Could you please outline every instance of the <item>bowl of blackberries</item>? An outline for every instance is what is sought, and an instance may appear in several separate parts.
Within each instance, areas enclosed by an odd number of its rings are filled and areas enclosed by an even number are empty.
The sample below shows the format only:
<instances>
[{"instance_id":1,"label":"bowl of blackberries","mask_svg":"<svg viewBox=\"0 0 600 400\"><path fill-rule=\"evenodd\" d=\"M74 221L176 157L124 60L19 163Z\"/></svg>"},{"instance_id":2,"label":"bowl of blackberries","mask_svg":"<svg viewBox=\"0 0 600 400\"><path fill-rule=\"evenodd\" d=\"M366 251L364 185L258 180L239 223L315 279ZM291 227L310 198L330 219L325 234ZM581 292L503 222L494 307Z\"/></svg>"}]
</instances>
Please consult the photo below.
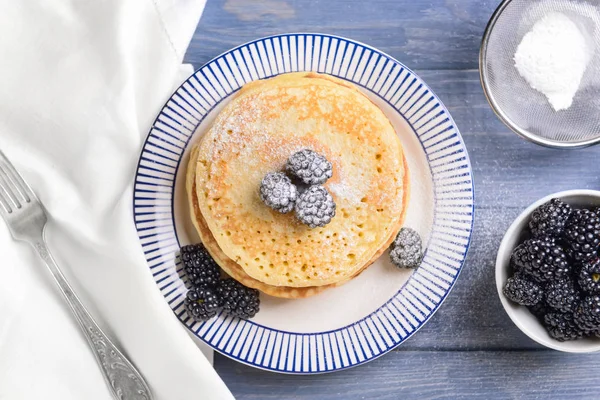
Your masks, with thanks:
<instances>
[{"instance_id":1,"label":"bowl of blackberries","mask_svg":"<svg viewBox=\"0 0 600 400\"><path fill-rule=\"evenodd\" d=\"M582 353L600 351L600 191L584 190L574 190L554 194L541 199L530 206L517 218L506 232L499 249L496 262L496 283L501 302L512 321L530 338L547 347L566 352Z\"/></svg>"}]
</instances>

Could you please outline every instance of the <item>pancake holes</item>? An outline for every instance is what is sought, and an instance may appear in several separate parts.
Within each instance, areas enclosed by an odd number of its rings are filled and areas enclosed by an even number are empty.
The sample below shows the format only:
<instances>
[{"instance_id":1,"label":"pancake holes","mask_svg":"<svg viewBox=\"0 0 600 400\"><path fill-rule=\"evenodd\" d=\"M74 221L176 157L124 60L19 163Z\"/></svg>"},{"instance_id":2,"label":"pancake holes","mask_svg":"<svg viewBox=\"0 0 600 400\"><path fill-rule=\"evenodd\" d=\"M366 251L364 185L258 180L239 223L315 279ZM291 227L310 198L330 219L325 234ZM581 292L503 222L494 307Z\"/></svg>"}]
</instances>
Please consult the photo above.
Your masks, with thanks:
<instances>
[{"instance_id":1,"label":"pancake holes","mask_svg":"<svg viewBox=\"0 0 600 400\"><path fill-rule=\"evenodd\" d=\"M380 208L375 211L379 212L383 212L385 210L382 208Z\"/></svg>"},{"instance_id":2,"label":"pancake holes","mask_svg":"<svg viewBox=\"0 0 600 400\"><path fill-rule=\"evenodd\" d=\"M217 202L222 198L218 197L217 198L213 198L214 203L215 202Z\"/></svg>"},{"instance_id":3,"label":"pancake holes","mask_svg":"<svg viewBox=\"0 0 600 400\"><path fill-rule=\"evenodd\" d=\"M311 278L308 274L306 277L307 280L311 280Z\"/></svg>"},{"instance_id":4,"label":"pancake holes","mask_svg":"<svg viewBox=\"0 0 600 400\"><path fill-rule=\"evenodd\" d=\"M314 276L316 277L318 275L317 272L314 272L313 275Z\"/></svg>"},{"instance_id":5,"label":"pancake holes","mask_svg":"<svg viewBox=\"0 0 600 400\"><path fill-rule=\"evenodd\" d=\"M280 255L281 254L278 250L276 253L276 255Z\"/></svg>"},{"instance_id":6,"label":"pancake holes","mask_svg":"<svg viewBox=\"0 0 600 400\"><path fill-rule=\"evenodd\" d=\"M204 192L205 199L206 198L208 198L208 192Z\"/></svg>"},{"instance_id":7,"label":"pancake holes","mask_svg":"<svg viewBox=\"0 0 600 400\"><path fill-rule=\"evenodd\" d=\"M256 259L255 257L255 261L258 262L260 261L260 258L257 257Z\"/></svg>"},{"instance_id":8,"label":"pancake holes","mask_svg":"<svg viewBox=\"0 0 600 400\"><path fill-rule=\"evenodd\" d=\"M307 264L303 264L301 268L302 271L306 271L307 267L308 267Z\"/></svg>"},{"instance_id":9,"label":"pancake holes","mask_svg":"<svg viewBox=\"0 0 600 400\"><path fill-rule=\"evenodd\" d=\"M212 210L212 206L209 205L208 208L210 210Z\"/></svg>"},{"instance_id":10,"label":"pancake holes","mask_svg":"<svg viewBox=\"0 0 600 400\"><path fill-rule=\"evenodd\" d=\"M337 233L333 233L333 237L337 237L339 235Z\"/></svg>"},{"instance_id":11,"label":"pancake holes","mask_svg":"<svg viewBox=\"0 0 600 400\"><path fill-rule=\"evenodd\" d=\"M330 268L326 268L326 271L329 272L332 270Z\"/></svg>"},{"instance_id":12,"label":"pancake holes","mask_svg":"<svg viewBox=\"0 0 600 400\"><path fill-rule=\"evenodd\" d=\"M359 232L358 235L359 237L363 237L364 236L363 232Z\"/></svg>"},{"instance_id":13,"label":"pancake holes","mask_svg":"<svg viewBox=\"0 0 600 400\"><path fill-rule=\"evenodd\" d=\"M321 241L317 241L317 244L321 244L322 242Z\"/></svg>"},{"instance_id":14,"label":"pancake holes","mask_svg":"<svg viewBox=\"0 0 600 400\"><path fill-rule=\"evenodd\" d=\"M266 252L262 252L262 254L261 252L262 256L266 256Z\"/></svg>"},{"instance_id":15,"label":"pancake holes","mask_svg":"<svg viewBox=\"0 0 600 400\"><path fill-rule=\"evenodd\" d=\"M348 253L347 256L349 259L354 260L356 256L355 255L354 253Z\"/></svg>"},{"instance_id":16,"label":"pancake holes","mask_svg":"<svg viewBox=\"0 0 600 400\"><path fill-rule=\"evenodd\" d=\"M313 270L314 269L317 267L314 265L311 266Z\"/></svg>"},{"instance_id":17,"label":"pancake holes","mask_svg":"<svg viewBox=\"0 0 600 400\"><path fill-rule=\"evenodd\" d=\"M263 239L260 239L260 243L263 243L264 242Z\"/></svg>"},{"instance_id":18,"label":"pancake holes","mask_svg":"<svg viewBox=\"0 0 600 400\"><path fill-rule=\"evenodd\" d=\"M245 246L244 246L242 246L242 250L244 250L245 252L246 248Z\"/></svg>"},{"instance_id":19,"label":"pancake holes","mask_svg":"<svg viewBox=\"0 0 600 400\"><path fill-rule=\"evenodd\" d=\"M356 210L359 211L361 210L361 207L356 207Z\"/></svg>"},{"instance_id":20,"label":"pancake holes","mask_svg":"<svg viewBox=\"0 0 600 400\"><path fill-rule=\"evenodd\" d=\"M340 271L336 271L335 274L336 275L340 275Z\"/></svg>"},{"instance_id":21,"label":"pancake holes","mask_svg":"<svg viewBox=\"0 0 600 400\"><path fill-rule=\"evenodd\" d=\"M259 269L263 270L261 269L264 269L264 266L260 265L259 268Z\"/></svg>"},{"instance_id":22,"label":"pancake holes","mask_svg":"<svg viewBox=\"0 0 600 400\"><path fill-rule=\"evenodd\" d=\"M322 235L324 232L323 230L320 230L319 233L320 234Z\"/></svg>"},{"instance_id":23,"label":"pancake holes","mask_svg":"<svg viewBox=\"0 0 600 400\"><path fill-rule=\"evenodd\" d=\"M363 197L361 200L362 203L366 203L367 201L367 197Z\"/></svg>"},{"instance_id":24,"label":"pancake holes","mask_svg":"<svg viewBox=\"0 0 600 400\"><path fill-rule=\"evenodd\" d=\"M288 242L284 245L289 246L290 246L292 245Z\"/></svg>"},{"instance_id":25,"label":"pancake holes","mask_svg":"<svg viewBox=\"0 0 600 400\"><path fill-rule=\"evenodd\" d=\"M268 277L270 276L269 273L265 273L265 276Z\"/></svg>"},{"instance_id":26,"label":"pancake holes","mask_svg":"<svg viewBox=\"0 0 600 400\"><path fill-rule=\"evenodd\" d=\"M286 252L284 252L284 256L287 256L289 254Z\"/></svg>"},{"instance_id":27,"label":"pancake holes","mask_svg":"<svg viewBox=\"0 0 600 400\"><path fill-rule=\"evenodd\" d=\"M226 231L226 235L229 236L231 236L231 232L230 231Z\"/></svg>"},{"instance_id":28,"label":"pancake holes","mask_svg":"<svg viewBox=\"0 0 600 400\"><path fill-rule=\"evenodd\" d=\"M269 229L268 234L271 234L271 231Z\"/></svg>"},{"instance_id":29,"label":"pancake holes","mask_svg":"<svg viewBox=\"0 0 600 400\"><path fill-rule=\"evenodd\" d=\"M309 238L311 238L313 236L309 234L308 237Z\"/></svg>"},{"instance_id":30,"label":"pancake holes","mask_svg":"<svg viewBox=\"0 0 600 400\"><path fill-rule=\"evenodd\" d=\"M288 266L289 264L287 260L284 260L283 263L283 265Z\"/></svg>"},{"instance_id":31,"label":"pancake holes","mask_svg":"<svg viewBox=\"0 0 600 400\"><path fill-rule=\"evenodd\" d=\"M288 279L288 283L292 283L294 281L292 279Z\"/></svg>"},{"instance_id":32,"label":"pancake holes","mask_svg":"<svg viewBox=\"0 0 600 400\"><path fill-rule=\"evenodd\" d=\"M382 168L381 167L377 167L377 171L378 173L382 173Z\"/></svg>"},{"instance_id":33,"label":"pancake holes","mask_svg":"<svg viewBox=\"0 0 600 400\"><path fill-rule=\"evenodd\" d=\"M382 155L380 154L376 154L375 157L377 160L381 159Z\"/></svg>"},{"instance_id":34,"label":"pancake holes","mask_svg":"<svg viewBox=\"0 0 600 400\"><path fill-rule=\"evenodd\" d=\"M276 241L276 239L272 238L271 240L274 244Z\"/></svg>"},{"instance_id":35,"label":"pancake holes","mask_svg":"<svg viewBox=\"0 0 600 400\"><path fill-rule=\"evenodd\" d=\"M233 132L231 129L228 129L227 132L227 134L231 135Z\"/></svg>"},{"instance_id":36,"label":"pancake holes","mask_svg":"<svg viewBox=\"0 0 600 400\"><path fill-rule=\"evenodd\" d=\"M303 243L302 242L302 240L298 239L297 242L299 244Z\"/></svg>"},{"instance_id":37,"label":"pancake holes","mask_svg":"<svg viewBox=\"0 0 600 400\"><path fill-rule=\"evenodd\" d=\"M248 266L248 263L245 263L245 266Z\"/></svg>"},{"instance_id":38,"label":"pancake holes","mask_svg":"<svg viewBox=\"0 0 600 400\"><path fill-rule=\"evenodd\" d=\"M327 234L326 239L330 239L331 237L332 236L328 235Z\"/></svg>"},{"instance_id":39,"label":"pancake holes","mask_svg":"<svg viewBox=\"0 0 600 400\"><path fill-rule=\"evenodd\" d=\"M269 266L269 268L274 268L274 264L270 263Z\"/></svg>"},{"instance_id":40,"label":"pancake holes","mask_svg":"<svg viewBox=\"0 0 600 400\"><path fill-rule=\"evenodd\" d=\"M285 274L286 277L289 277L290 275L289 271L288 273Z\"/></svg>"},{"instance_id":41,"label":"pancake holes","mask_svg":"<svg viewBox=\"0 0 600 400\"><path fill-rule=\"evenodd\" d=\"M361 229L364 227L364 224L357 224L357 227Z\"/></svg>"}]
</instances>

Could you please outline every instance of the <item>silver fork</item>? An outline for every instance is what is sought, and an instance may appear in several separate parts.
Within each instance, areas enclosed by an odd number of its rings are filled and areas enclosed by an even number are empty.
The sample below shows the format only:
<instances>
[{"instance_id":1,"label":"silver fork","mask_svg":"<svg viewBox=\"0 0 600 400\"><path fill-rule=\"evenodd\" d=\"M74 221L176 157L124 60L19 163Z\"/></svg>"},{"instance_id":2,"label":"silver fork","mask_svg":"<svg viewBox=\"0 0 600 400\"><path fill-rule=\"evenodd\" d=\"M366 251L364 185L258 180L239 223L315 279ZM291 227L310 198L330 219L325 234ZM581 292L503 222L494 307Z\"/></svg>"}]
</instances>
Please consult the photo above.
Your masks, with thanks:
<instances>
[{"instance_id":1,"label":"silver fork","mask_svg":"<svg viewBox=\"0 0 600 400\"><path fill-rule=\"evenodd\" d=\"M152 396L149 388L141 375L132 364L121 352L101 329L79 299L67 281L50 253L45 240L45 229L47 221L47 216L43 206L32 190L0 150L0 213L6 222L13 237L17 240L25 241L32 245L47 266L75 316L102 371L107 384L114 398L122 400L152 400Z\"/></svg>"}]
</instances>

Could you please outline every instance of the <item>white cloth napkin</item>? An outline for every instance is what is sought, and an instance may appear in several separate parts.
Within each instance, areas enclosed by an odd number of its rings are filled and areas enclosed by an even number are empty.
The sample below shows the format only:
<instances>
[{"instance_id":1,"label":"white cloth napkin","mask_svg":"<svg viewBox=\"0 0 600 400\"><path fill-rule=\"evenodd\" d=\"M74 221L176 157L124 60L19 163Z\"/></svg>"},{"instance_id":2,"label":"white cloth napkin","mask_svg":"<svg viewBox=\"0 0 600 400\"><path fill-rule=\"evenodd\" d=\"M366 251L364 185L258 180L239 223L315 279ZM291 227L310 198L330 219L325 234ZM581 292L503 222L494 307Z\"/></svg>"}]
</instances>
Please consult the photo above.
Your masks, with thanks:
<instances>
[{"instance_id":1,"label":"white cloth napkin","mask_svg":"<svg viewBox=\"0 0 600 400\"><path fill-rule=\"evenodd\" d=\"M112 335L146 378L157 399L231 399L231 394L171 311L159 292L145 263L132 219L132 182L141 145L154 118L180 78L181 61L204 6L204 0L69 0L7 0L0 3L0 147L38 194L51 216L47 232L50 249L84 302L107 333ZM0 221L0 400L41 399L107 400L111 398L95 361L75 321L42 263L27 245L13 241L4 223Z\"/></svg>"}]
</instances>

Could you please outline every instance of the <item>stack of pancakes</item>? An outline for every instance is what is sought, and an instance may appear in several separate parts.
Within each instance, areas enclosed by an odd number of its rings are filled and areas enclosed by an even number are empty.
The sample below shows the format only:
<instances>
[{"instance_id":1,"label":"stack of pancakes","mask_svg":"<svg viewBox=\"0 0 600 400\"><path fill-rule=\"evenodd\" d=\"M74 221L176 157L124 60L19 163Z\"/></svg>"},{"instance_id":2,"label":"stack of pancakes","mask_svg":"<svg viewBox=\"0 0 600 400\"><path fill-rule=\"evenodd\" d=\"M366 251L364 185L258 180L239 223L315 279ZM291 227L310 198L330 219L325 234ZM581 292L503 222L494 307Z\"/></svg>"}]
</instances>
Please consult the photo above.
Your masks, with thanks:
<instances>
[{"instance_id":1,"label":"stack of pancakes","mask_svg":"<svg viewBox=\"0 0 600 400\"><path fill-rule=\"evenodd\" d=\"M187 189L193 222L205 247L225 272L243 284L273 296L288 298L308 297L330 287L341 285L356 276L378 258L388 247L401 227L406 213L409 190L408 171L401 143L391 124L383 112L352 84L327 75L303 72L287 74L246 84L220 113L210 128L193 147L187 171ZM333 164L333 176L324 185L332 195L336 204L336 215L327 226L312 229L296 220L294 213L280 214L263 204L258 193L261 181L267 172L283 171L287 160L294 152L308 148L323 155Z\"/></svg>"}]
</instances>

